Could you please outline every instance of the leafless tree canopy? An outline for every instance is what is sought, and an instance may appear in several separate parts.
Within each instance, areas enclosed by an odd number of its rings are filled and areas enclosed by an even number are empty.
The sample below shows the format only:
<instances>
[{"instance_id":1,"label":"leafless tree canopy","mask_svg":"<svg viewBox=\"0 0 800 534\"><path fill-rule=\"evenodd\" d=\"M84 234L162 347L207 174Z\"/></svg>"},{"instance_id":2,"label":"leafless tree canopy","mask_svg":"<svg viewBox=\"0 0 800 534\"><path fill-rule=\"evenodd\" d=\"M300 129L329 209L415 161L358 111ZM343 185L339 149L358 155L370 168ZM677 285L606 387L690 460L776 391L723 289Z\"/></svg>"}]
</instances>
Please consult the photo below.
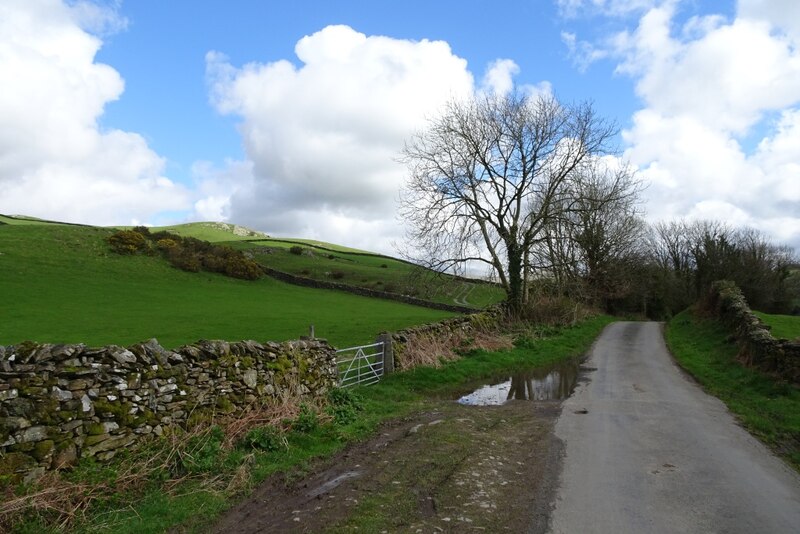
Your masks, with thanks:
<instances>
[{"instance_id":1,"label":"leafless tree canopy","mask_svg":"<svg viewBox=\"0 0 800 534\"><path fill-rule=\"evenodd\" d=\"M481 96L470 100L450 102L442 114L430 121L427 128L413 136L406 144L403 155L411 175L401 197L401 215L409 225L409 238L417 247L411 256L437 270L456 270L471 262L481 262L491 267L506 290L509 304L518 310L525 302L524 272L532 251L547 240L545 229L552 222L566 217L566 211L580 209L574 201L575 185L591 163L607 152L609 143L616 132L615 126L598 117L589 103L566 105L548 95L531 96L513 93L505 96Z\"/></svg>"},{"instance_id":2,"label":"leafless tree canopy","mask_svg":"<svg viewBox=\"0 0 800 534\"><path fill-rule=\"evenodd\" d=\"M572 179L558 209L551 210L558 215L551 218L545 229L546 246L532 250L532 255L539 254L532 266L550 263L552 275L560 287L568 288L582 297L599 304L606 299L623 297L630 289L629 279L635 263L640 263L646 252L644 241L647 226L642 218L640 199L641 184L629 167L614 161L611 165L593 158L588 164L581 165Z\"/></svg>"}]
</instances>

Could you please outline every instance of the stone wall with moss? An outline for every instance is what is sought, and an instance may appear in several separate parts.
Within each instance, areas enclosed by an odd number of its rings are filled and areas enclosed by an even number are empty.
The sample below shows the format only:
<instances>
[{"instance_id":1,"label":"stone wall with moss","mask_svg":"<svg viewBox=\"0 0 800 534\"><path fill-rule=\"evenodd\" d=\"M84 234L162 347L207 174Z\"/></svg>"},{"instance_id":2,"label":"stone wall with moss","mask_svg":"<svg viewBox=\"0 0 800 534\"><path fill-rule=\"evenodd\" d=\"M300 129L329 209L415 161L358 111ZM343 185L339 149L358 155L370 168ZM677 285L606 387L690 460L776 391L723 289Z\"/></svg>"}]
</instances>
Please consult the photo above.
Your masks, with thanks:
<instances>
[{"instance_id":1,"label":"stone wall with moss","mask_svg":"<svg viewBox=\"0 0 800 534\"><path fill-rule=\"evenodd\" d=\"M501 304L479 312L443 320L443 321L411 327L406 329L391 333L394 364L395 368L399 370L407 369L411 366L404 356L407 348L425 339L433 340L455 348L470 340L477 331L495 331L508 320L505 309Z\"/></svg>"},{"instance_id":2,"label":"stone wall with moss","mask_svg":"<svg viewBox=\"0 0 800 534\"><path fill-rule=\"evenodd\" d=\"M47 470L69 465L86 456L104 460L112 458L119 449L133 445L144 436L161 434L169 425L180 425L213 412L232 413L264 398L297 393L310 396L322 395L337 384L336 352L325 340L306 340L277 343L203 341L174 350L166 350L154 339L126 348L115 346L92 348L80 344L60 345L29 343L0 347L0 477L35 477Z\"/></svg>"},{"instance_id":3,"label":"stone wall with moss","mask_svg":"<svg viewBox=\"0 0 800 534\"><path fill-rule=\"evenodd\" d=\"M775 339L771 333L769 326L765 324L752 312L739 288L732 281L718 281L713 283L707 295L700 303L702 308L716 316L729 328L739 347L739 360L746 365L756 367L766 372L774 374L794 384L800 384L800 343L784 339Z\"/></svg>"}]
</instances>

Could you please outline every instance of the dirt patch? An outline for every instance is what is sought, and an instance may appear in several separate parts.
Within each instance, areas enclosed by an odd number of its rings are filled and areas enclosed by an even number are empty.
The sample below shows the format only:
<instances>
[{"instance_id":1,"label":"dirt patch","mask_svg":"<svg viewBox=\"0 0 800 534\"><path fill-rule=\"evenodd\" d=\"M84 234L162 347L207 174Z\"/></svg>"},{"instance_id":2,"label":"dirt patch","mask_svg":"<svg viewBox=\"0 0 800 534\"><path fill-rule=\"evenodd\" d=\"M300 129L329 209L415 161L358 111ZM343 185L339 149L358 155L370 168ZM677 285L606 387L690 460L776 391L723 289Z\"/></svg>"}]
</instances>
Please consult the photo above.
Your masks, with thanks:
<instances>
[{"instance_id":1,"label":"dirt patch","mask_svg":"<svg viewBox=\"0 0 800 534\"><path fill-rule=\"evenodd\" d=\"M246 500L228 512L212 530L219 533L304 532L503 532L545 532L561 453L560 443L551 434L561 403L512 401L503 406L471 407L443 401L431 405L430 409L406 420L389 423L371 440L351 447L333 458L313 466L309 475L293 481L284 476L274 477L263 484Z\"/></svg>"}]
</instances>

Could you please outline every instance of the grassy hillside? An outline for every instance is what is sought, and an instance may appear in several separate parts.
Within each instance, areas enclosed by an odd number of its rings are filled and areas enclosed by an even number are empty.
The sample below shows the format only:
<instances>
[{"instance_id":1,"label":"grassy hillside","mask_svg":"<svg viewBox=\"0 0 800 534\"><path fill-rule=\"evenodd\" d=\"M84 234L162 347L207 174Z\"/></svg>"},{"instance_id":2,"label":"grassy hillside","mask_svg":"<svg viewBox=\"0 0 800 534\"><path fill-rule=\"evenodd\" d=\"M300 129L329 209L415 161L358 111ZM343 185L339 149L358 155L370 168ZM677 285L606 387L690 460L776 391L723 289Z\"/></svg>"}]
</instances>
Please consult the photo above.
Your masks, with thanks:
<instances>
[{"instance_id":1,"label":"grassy hillside","mask_svg":"<svg viewBox=\"0 0 800 534\"><path fill-rule=\"evenodd\" d=\"M738 348L731 340L728 332L718 321L698 316L690 309L677 315L669 322L666 332L666 339L669 347L679 364L696 378L708 392L722 400L747 429L766 443L800 470L800 388L777 380L754 369L742 366L737 360Z\"/></svg>"},{"instance_id":2,"label":"grassy hillside","mask_svg":"<svg viewBox=\"0 0 800 534\"><path fill-rule=\"evenodd\" d=\"M340 346L371 341L378 331L438 320L452 314L383 300L365 298L341 292L314 290L289 285L267 278L255 282L243 281L206 273L187 273L173 268L160 258L119 256L110 252L104 240L113 230L100 228L46 224L0 225L0 291L3 301L0 311L0 344L16 343L27 339L42 342L82 342L92 345L113 343L125 345L155 336L167 348L204 338L274 340L295 338L306 333L310 323L315 325L317 334Z\"/></svg>"},{"instance_id":3,"label":"grassy hillside","mask_svg":"<svg viewBox=\"0 0 800 534\"><path fill-rule=\"evenodd\" d=\"M800 338L800 316L778 315L768 314L754 311L754 314L758 316L763 322L772 327L771 331L774 337L778 338L793 339Z\"/></svg>"},{"instance_id":4,"label":"grassy hillside","mask_svg":"<svg viewBox=\"0 0 800 534\"><path fill-rule=\"evenodd\" d=\"M214 243L244 240L256 238L267 238L267 234L234 224L219 222L198 222L170 226L154 227L150 228L151 232L164 231L168 231L186 237L193 237L202 240ZM133 227L119 227L127 230Z\"/></svg>"},{"instance_id":5,"label":"grassy hillside","mask_svg":"<svg viewBox=\"0 0 800 534\"><path fill-rule=\"evenodd\" d=\"M32 217L16 215L13 216L0 214L0 225L38 225L59 224L63 224L53 221L48 221Z\"/></svg>"},{"instance_id":6,"label":"grassy hillside","mask_svg":"<svg viewBox=\"0 0 800 534\"><path fill-rule=\"evenodd\" d=\"M299 247L303 250L298 255L292 252L293 247L297 250L297 242L281 242L271 239L230 243L234 247L251 253L256 261L272 268L300 276L321 280L325 280L389 292L405 294L437 302L476 307L483 307L502 301L505 295L499 286L459 280L449 276L438 275L409 263L381 255L340 251L308 245Z\"/></svg>"},{"instance_id":7,"label":"grassy hillside","mask_svg":"<svg viewBox=\"0 0 800 534\"><path fill-rule=\"evenodd\" d=\"M216 243L223 243L251 253L256 261L271 268L299 276L329 281L394 293L407 294L432 301L480 308L502 301L506 295L498 286L462 281L449 276L439 276L411 264L386 256L314 240L259 236L257 232L241 227L225 223L204 222L151 228L152 232L163 230ZM291 254L291 248L302 247L302 255Z\"/></svg>"}]
</instances>

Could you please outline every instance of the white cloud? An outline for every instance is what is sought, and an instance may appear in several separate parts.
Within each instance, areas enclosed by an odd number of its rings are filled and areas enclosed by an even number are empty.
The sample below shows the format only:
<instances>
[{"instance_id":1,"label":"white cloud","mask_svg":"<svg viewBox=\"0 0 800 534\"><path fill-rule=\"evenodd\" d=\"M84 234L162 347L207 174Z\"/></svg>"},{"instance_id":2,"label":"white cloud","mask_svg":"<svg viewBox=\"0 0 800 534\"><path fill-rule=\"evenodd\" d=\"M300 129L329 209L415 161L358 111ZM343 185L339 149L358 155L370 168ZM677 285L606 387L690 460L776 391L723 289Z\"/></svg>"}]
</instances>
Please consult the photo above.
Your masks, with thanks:
<instances>
[{"instance_id":1,"label":"white cloud","mask_svg":"<svg viewBox=\"0 0 800 534\"><path fill-rule=\"evenodd\" d=\"M740 17L748 19L765 21L774 27L779 29L785 32L796 42L800 41L800 3L795 0L739 0L737 6L737 11Z\"/></svg>"},{"instance_id":2,"label":"white cloud","mask_svg":"<svg viewBox=\"0 0 800 534\"><path fill-rule=\"evenodd\" d=\"M110 0L102 4L98 3L97 0L81 0L69 2L72 19L82 28L96 35L108 35L117 33L127 28L128 24L128 20L119 13L122 0Z\"/></svg>"},{"instance_id":3,"label":"white cloud","mask_svg":"<svg viewBox=\"0 0 800 534\"><path fill-rule=\"evenodd\" d=\"M497 95L505 95L512 91L514 84L513 78L520 70L518 65L513 61L509 59L498 59L491 63L487 69L482 82L482 86L483 90L489 93Z\"/></svg>"},{"instance_id":4,"label":"white cloud","mask_svg":"<svg viewBox=\"0 0 800 534\"><path fill-rule=\"evenodd\" d=\"M563 31L561 35L562 42L567 46L569 57L580 72L585 72L591 64L608 56L608 51L602 48L598 48L588 41L582 40L578 40L576 34Z\"/></svg>"},{"instance_id":5,"label":"white cloud","mask_svg":"<svg viewBox=\"0 0 800 534\"><path fill-rule=\"evenodd\" d=\"M659 8L648 13L620 51L627 56L621 70L640 76L636 90L648 106L670 116L691 115L720 129L741 135L759 121L765 111L782 109L797 102L800 91L800 57L785 35L774 35L766 22L738 18L733 23L720 25L718 19L699 37L686 41L681 41L670 35L671 9Z\"/></svg>"},{"instance_id":6,"label":"white cloud","mask_svg":"<svg viewBox=\"0 0 800 534\"><path fill-rule=\"evenodd\" d=\"M601 14L606 16L621 17L625 16L648 9L658 4L658 0L556 0L556 3L562 16L569 18L590 14Z\"/></svg>"},{"instance_id":7,"label":"white cloud","mask_svg":"<svg viewBox=\"0 0 800 534\"><path fill-rule=\"evenodd\" d=\"M252 177L230 197L229 219L276 234L302 235L391 252L390 241L403 233L394 218L398 190L406 176L406 168L396 161L406 138L449 99L474 92L474 82L465 60L453 54L448 44L440 41L409 41L380 36L366 36L346 26L330 26L301 39L294 48L300 65L284 60L233 67L221 53L211 52L207 55L207 72L212 104L222 113L240 116L239 126L248 158L252 163ZM503 59L490 66L485 83L497 90L505 90L517 68L513 62Z\"/></svg>"},{"instance_id":8,"label":"white cloud","mask_svg":"<svg viewBox=\"0 0 800 534\"><path fill-rule=\"evenodd\" d=\"M648 213L654 220L670 217L718 218L736 224L750 224L800 248L800 110L800 58L795 23L782 20L778 2L740 1L738 14L731 21L716 12L679 21L675 2L665 2L642 13L636 28L611 35L594 45L619 60L616 72L633 77L644 107L633 115L630 127L622 133L628 147L625 155L642 170L642 176L650 182ZM579 39L571 34L565 42L575 50ZM786 17L800 3L786 2ZM760 134L764 138L754 146L751 137Z\"/></svg>"},{"instance_id":9,"label":"white cloud","mask_svg":"<svg viewBox=\"0 0 800 534\"><path fill-rule=\"evenodd\" d=\"M185 190L162 176L164 162L138 134L117 130L101 131L97 122L106 104L119 98L124 88L124 81L113 68L93 61L102 41L82 28L110 31L125 26L113 7L105 10L98 4L79 2L69 6L58 0L6 0L0 6L0 160L0 212L29 214L64 220L104 224L127 223L134 219L146 220L161 211L188 208Z\"/></svg>"}]
</instances>

